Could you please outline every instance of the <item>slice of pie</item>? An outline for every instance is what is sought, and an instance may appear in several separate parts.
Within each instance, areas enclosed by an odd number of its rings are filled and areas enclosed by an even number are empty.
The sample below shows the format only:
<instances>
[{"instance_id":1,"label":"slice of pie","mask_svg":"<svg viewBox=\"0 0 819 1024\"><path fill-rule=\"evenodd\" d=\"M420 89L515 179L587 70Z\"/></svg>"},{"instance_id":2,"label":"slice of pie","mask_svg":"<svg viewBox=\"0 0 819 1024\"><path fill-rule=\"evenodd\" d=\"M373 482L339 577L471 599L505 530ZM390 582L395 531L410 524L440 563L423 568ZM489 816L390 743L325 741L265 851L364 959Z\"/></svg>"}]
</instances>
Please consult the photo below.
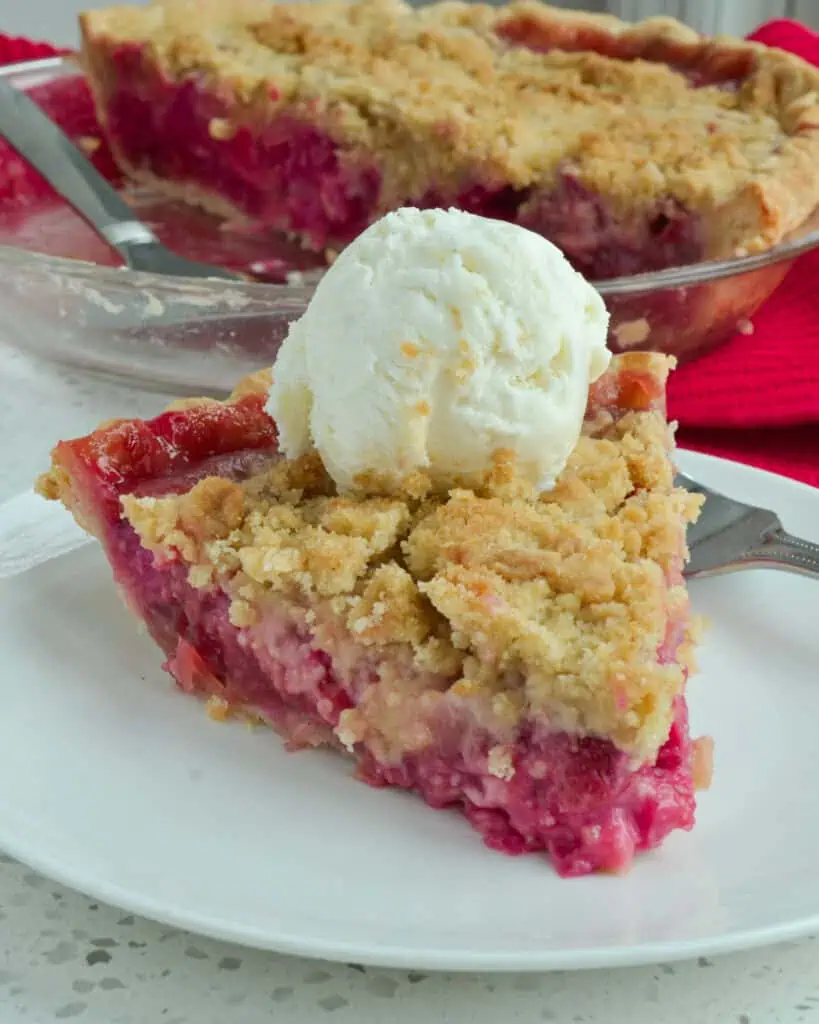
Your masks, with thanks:
<instances>
[{"instance_id":1,"label":"slice of pie","mask_svg":"<svg viewBox=\"0 0 819 1024\"><path fill-rule=\"evenodd\" d=\"M499 457L478 488L437 493L419 472L398 495L340 497L316 454L289 461L278 455L276 427L264 410L269 377L246 380L228 402L187 400L151 421L110 422L85 438L59 443L38 488L45 497L62 501L102 544L127 603L166 654L166 667L182 689L205 697L214 716L249 715L273 725L293 748L328 744L350 753L362 781L414 790L433 808L458 807L491 846L505 852L546 851L561 875L623 871L637 852L654 848L672 831L693 826L696 787L708 784L709 742L689 739L685 693L692 649L688 599L683 580L686 523L697 514L696 500L675 488L663 394L670 359L637 352L617 358L591 391L584 431L554 490L537 496L516 477L513 464Z\"/></svg>"},{"instance_id":2,"label":"slice of pie","mask_svg":"<svg viewBox=\"0 0 819 1024\"><path fill-rule=\"evenodd\" d=\"M261 0L167 0L145 6L124 6L91 12L82 17L83 54L101 122L118 159L130 176L222 214L289 233L313 249L343 246L383 213L401 206L455 207L520 223L549 237L589 280L764 250L804 222L819 202L819 71L795 56L738 40L705 38L669 18L655 18L632 26L608 16L561 10L527 0L499 6L451 2L412 7L390 0L272 4Z\"/></svg>"}]
</instances>

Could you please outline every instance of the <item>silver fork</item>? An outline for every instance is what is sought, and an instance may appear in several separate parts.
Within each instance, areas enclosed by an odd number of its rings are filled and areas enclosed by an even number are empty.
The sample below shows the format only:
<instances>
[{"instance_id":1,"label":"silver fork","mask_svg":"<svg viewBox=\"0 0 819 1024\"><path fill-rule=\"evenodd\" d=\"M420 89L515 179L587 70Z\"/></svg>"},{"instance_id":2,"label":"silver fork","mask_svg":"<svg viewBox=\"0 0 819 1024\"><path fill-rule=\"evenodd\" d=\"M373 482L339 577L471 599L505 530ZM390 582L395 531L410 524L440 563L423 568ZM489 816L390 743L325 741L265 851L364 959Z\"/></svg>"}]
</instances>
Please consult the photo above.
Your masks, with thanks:
<instances>
[{"instance_id":1,"label":"silver fork","mask_svg":"<svg viewBox=\"0 0 819 1024\"><path fill-rule=\"evenodd\" d=\"M785 531L777 514L772 511L743 503L715 491L678 472L675 483L689 492L703 495L706 499L699 520L688 528L688 543L691 555L685 574L691 578L713 576L751 568L774 568L819 579L819 545L793 536Z\"/></svg>"}]
</instances>

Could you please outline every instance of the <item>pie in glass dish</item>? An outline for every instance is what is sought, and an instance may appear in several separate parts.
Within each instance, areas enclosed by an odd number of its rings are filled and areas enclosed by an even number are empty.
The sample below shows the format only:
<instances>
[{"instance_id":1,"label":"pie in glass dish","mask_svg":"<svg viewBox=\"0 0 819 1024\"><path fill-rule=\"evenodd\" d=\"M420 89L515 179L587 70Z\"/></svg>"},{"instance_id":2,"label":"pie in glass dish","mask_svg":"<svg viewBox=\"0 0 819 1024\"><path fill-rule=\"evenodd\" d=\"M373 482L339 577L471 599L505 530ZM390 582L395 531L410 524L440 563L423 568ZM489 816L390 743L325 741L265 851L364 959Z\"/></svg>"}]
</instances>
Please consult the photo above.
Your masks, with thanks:
<instances>
[{"instance_id":1,"label":"pie in glass dish","mask_svg":"<svg viewBox=\"0 0 819 1024\"><path fill-rule=\"evenodd\" d=\"M819 202L819 71L794 56L755 43L702 37L674 20L659 17L631 25L609 16L562 10L528 0L498 6L452 2L413 7L388 0L273 4L258 0L167 0L142 6L120 6L82 16L83 56L101 122L118 161L130 177L244 223L288 233L313 250L339 249L386 212L403 206L454 207L524 225L555 242L578 270L593 280L766 250L805 222Z\"/></svg>"},{"instance_id":2,"label":"pie in glass dish","mask_svg":"<svg viewBox=\"0 0 819 1024\"><path fill-rule=\"evenodd\" d=\"M509 853L544 851L562 876L624 871L637 853L657 847L671 831L693 826L696 790L710 781L710 743L689 737L685 685L692 663L692 627L683 575L686 524L697 512L696 500L676 488L663 391L671 360L656 354L619 355L591 388L581 435L553 489L537 494L516 475L514 460L501 456L473 488L437 491L421 472L392 494L340 494L315 452L288 460L278 450L276 425L264 409L270 382L267 372L246 380L228 401L185 400L151 421L125 420L105 424L85 438L58 443L38 489L46 498L61 501L102 545L124 600L166 655L165 667L182 690L202 696L214 717L247 716L276 728L292 749L329 745L350 754L358 777L373 786L412 789L434 808L458 808L491 847Z\"/></svg>"}]
</instances>

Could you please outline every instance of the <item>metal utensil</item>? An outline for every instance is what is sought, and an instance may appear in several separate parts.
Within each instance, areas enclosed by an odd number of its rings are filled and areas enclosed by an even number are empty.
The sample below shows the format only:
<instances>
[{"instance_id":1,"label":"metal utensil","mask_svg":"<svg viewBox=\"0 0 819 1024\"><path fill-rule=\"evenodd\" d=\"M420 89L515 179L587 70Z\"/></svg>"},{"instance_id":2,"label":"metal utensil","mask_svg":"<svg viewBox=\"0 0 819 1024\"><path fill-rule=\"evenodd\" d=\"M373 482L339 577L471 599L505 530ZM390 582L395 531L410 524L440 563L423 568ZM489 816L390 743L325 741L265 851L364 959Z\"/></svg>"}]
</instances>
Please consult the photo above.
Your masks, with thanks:
<instances>
[{"instance_id":1,"label":"metal utensil","mask_svg":"<svg viewBox=\"0 0 819 1024\"><path fill-rule=\"evenodd\" d=\"M64 133L25 93L0 80L0 134L98 233L119 254L130 269L167 275L230 280L241 280L240 276L224 269L186 259L166 248L146 225L135 219L129 206Z\"/></svg>"},{"instance_id":2,"label":"metal utensil","mask_svg":"<svg viewBox=\"0 0 819 1024\"><path fill-rule=\"evenodd\" d=\"M676 478L677 484L689 492L703 495L706 501L698 521L688 528L690 559L685 574L691 578L713 576L751 568L774 568L801 575L819 578L819 545L793 536L785 531L777 514L772 511L743 503L715 491L680 473Z\"/></svg>"}]
</instances>

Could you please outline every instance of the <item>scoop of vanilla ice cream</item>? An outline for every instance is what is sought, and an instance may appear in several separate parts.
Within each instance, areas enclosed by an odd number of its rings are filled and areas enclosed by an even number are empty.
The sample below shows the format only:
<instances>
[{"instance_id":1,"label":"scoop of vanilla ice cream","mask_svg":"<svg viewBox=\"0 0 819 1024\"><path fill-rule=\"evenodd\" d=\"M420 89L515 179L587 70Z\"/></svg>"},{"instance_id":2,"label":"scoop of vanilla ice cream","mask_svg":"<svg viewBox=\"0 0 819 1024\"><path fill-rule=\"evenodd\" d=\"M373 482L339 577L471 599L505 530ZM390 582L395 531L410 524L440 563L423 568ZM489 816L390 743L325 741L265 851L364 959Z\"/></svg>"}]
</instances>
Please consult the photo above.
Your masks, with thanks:
<instances>
[{"instance_id":1,"label":"scoop of vanilla ice cream","mask_svg":"<svg viewBox=\"0 0 819 1024\"><path fill-rule=\"evenodd\" d=\"M275 363L267 410L278 424L281 449L291 459L315 447L340 490L349 490L361 474L403 475L422 467L434 481L472 478L489 469L498 450L513 450L518 471L541 489L551 488L579 438L590 384L604 372L611 358L606 346L608 316L602 298L549 241L519 226L458 211L404 208L375 223L343 251L321 281L305 314L292 326Z\"/></svg>"}]
</instances>

